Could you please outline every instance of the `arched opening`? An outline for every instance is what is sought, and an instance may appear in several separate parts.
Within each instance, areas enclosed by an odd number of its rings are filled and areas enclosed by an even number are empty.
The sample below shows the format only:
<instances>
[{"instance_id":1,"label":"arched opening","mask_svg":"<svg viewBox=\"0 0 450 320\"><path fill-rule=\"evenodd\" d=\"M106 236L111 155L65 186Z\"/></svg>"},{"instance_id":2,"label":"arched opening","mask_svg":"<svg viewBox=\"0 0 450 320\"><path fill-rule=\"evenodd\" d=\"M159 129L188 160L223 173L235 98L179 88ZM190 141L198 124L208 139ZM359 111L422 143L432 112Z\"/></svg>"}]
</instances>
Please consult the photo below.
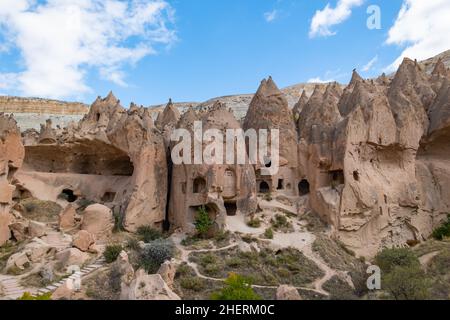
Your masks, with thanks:
<instances>
[{"instance_id":1,"label":"arched opening","mask_svg":"<svg viewBox=\"0 0 450 320\"><path fill-rule=\"evenodd\" d=\"M354 171L353 173L353 177L355 181L359 181L359 172L358 171Z\"/></svg>"},{"instance_id":2,"label":"arched opening","mask_svg":"<svg viewBox=\"0 0 450 320\"><path fill-rule=\"evenodd\" d=\"M305 179L304 178L301 182L300 180L298 187L300 196L302 196L306 195L310 193L310 186L309 182Z\"/></svg>"},{"instance_id":3,"label":"arched opening","mask_svg":"<svg viewBox=\"0 0 450 320\"><path fill-rule=\"evenodd\" d=\"M278 190L283 190L284 188L284 180L282 179L278 179L277 191Z\"/></svg>"},{"instance_id":4,"label":"arched opening","mask_svg":"<svg viewBox=\"0 0 450 320\"><path fill-rule=\"evenodd\" d=\"M105 192L101 199L102 202L105 203L109 203L113 202L116 196L116 193L114 192Z\"/></svg>"},{"instance_id":5,"label":"arched opening","mask_svg":"<svg viewBox=\"0 0 450 320\"><path fill-rule=\"evenodd\" d=\"M224 203L226 211L228 216L235 216L237 212L237 206L235 202Z\"/></svg>"},{"instance_id":6,"label":"arched opening","mask_svg":"<svg viewBox=\"0 0 450 320\"><path fill-rule=\"evenodd\" d=\"M200 177L199 177L195 179L193 183L193 193L196 194L205 193L206 191L206 182L204 178Z\"/></svg>"},{"instance_id":7,"label":"arched opening","mask_svg":"<svg viewBox=\"0 0 450 320\"><path fill-rule=\"evenodd\" d=\"M100 113L96 113L96 122L98 122L99 121L101 116Z\"/></svg>"},{"instance_id":8,"label":"arched opening","mask_svg":"<svg viewBox=\"0 0 450 320\"><path fill-rule=\"evenodd\" d=\"M342 185L345 183L345 179L343 170L338 170L334 171L330 171L330 174L332 182L332 186L335 186Z\"/></svg>"},{"instance_id":9,"label":"arched opening","mask_svg":"<svg viewBox=\"0 0 450 320\"><path fill-rule=\"evenodd\" d=\"M259 192L262 193L268 193L270 192L270 188L268 183L265 181L261 181L259 185Z\"/></svg>"},{"instance_id":10,"label":"arched opening","mask_svg":"<svg viewBox=\"0 0 450 320\"><path fill-rule=\"evenodd\" d=\"M75 195L73 190L69 189L64 189L58 197L58 198L63 199L71 203L75 202L78 198L79 197Z\"/></svg>"}]
</instances>

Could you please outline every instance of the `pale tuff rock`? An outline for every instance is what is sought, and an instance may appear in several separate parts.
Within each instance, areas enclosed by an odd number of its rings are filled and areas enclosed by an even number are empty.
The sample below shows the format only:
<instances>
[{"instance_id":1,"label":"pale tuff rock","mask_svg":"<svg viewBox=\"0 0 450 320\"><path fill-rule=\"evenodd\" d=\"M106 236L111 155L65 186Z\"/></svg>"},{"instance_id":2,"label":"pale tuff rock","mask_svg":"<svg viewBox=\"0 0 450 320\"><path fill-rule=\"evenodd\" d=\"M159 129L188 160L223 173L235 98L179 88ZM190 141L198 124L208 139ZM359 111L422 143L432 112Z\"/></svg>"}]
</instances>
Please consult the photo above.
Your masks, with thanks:
<instances>
[{"instance_id":1,"label":"pale tuff rock","mask_svg":"<svg viewBox=\"0 0 450 320\"><path fill-rule=\"evenodd\" d=\"M82 215L82 219L81 230L85 230L85 231L99 239L105 238L111 234L114 226L114 221L111 209L103 205L99 204L95 204L87 207L84 211ZM83 235L87 235L84 232Z\"/></svg>"},{"instance_id":2,"label":"pale tuff rock","mask_svg":"<svg viewBox=\"0 0 450 320\"><path fill-rule=\"evenodd\" d=\"M60 201L60 194L65 192L69 203L78 199L84 199L95 202L105 204L123 217L123 227L129 231L136 231L139 226L146 225L160 226L165 217L165 210L167 194L167 173L166 152L162 135L155 129L148 110L132 104L129 110L124 109L112 92L105 98L97 98L81 122L56 132L56 143L44 144L38 140L27 139L25 164L18 176L18 180L34 197L52 201ZM70 213L61 229L70 229L72 225ZM44 130L51 131L49 122ZM64 207L69 204L61 203Z\"/></svg>"},{"instance_id":3,"label":"pale tuff rock","mask_svg":"<svg viewBox=\"0 0 450 320\"><path fill-rule=\"evenodd\" d=\"M301 96L299 100L295 105L292 111L294 118L297 121L299 118L301 112L306 105L308 101L308 98L305 91L303 91Z\"/></svg>"},{"instance_id":4,"label":"pale tuff rock","mask_svg":"<svg viewBox=\"0 0 450 320\"><path fill-rule=\"evenodd\" d=\"M155 123L156 127L161 130L163 130L166 126L170 126L175 127L178 122L181 116L179 110L173 105L172 100L170 100L162 113L160 113Z\"/></svg>"},{"instance_id":5,"label":"pale tuff rock","mask_svg":"<svg viewBox=\"0 0 450 320\"><path fill-rule=\"evenodd\" d=\"M253 167L249 164L239 165L215 164L211 165L182 164L173 165L171 183L171 193L169 207L169 219L173 228L181 227L188 232L195 232L194 222L199 208L204 206L214 221L214 231L224 228L226 216L238 214L249 215L256 211L256 195L255 176ZM198 120L202 122L203 130L216 129L225 134L225 129L240 129L240 125L229 110L222 103L216 103L211 109L198 115L191 109L181 117L177 127L187 129L194 140L193 123ZM205 150L207 144L203 143L201 153ZM194 146L193 139L190 146ZM234 151L237 155L236 145ZM226 148L224 139L224 151ZM191 159L193 164L193 153Z\"/></svg>"},{"instance_id":6,"label":"pale tuff rock","mask_svg":"<svg viewBox=\"0 0 450 320\"><path fill-rule=\"evenodd\" d=\"M39 141L37 141L41 144L51 144L56 143L56 133L55 129L52 128L52 122L49 118L44 126L41 123L41 128L39 136Z\"/></svg>"},{"instance_id":7,"label":"pale tuff rock","mask_svg":"<svg viewBox=\"0 0 450 320\"><path fill-rule=\"evenodd\" d=\"M290 167L297 167L297 154L296 150L297 140L297 134L292 113L288 106L287 101L283 94L278 88L270 76L267 80L263 80L250 104L248 112L244 120L243 130L253 129L257 130L262 129L280 129L280 157L286 159Z\"/></svg>"},{"instance_id":8,"label":"pale tuff rock","mask_svg":"<svg viewBox=\"0 0 450 320\"><path fill-rule=\"evenodd\" d=\"M94 244L95 246L95 236L87 231L85 230L81 230L75 234L73 238L72 246L84 252L87 252Z\"/></svg>"},{"instance_id":9,"label":"pale tuff rock","mask_svg":"<svg viewBox=\"0 0 450 320\"><path fill-rule=\"evenodd\" d=\"M124 297L127 300L182 300L179 296L172 291L159 274L150 275L146 274L144 270L140 269L135 274L135 279L131 282L128 293L128 296Z\"/></svg>"},{"instance_id":10,"label":"pale tuff rock","mask_svg":"<svg viewBox=\"0 0 450 320\"><path fill-rule=\"evenodd\" d=\"M177 265L174 263L170 261L165 261L160 267L157 273L158 273L170 288L173 288L174 280L176 273L177 269Z\"/></svg>"},{"instance_id":11,"label":"pale tuff rock","mask_svg":"<svg viewBox=\"0 0 450 320\"><path fill-rule=\"evenodd\" d=\"M13 222L10 212L13 194L15 187L13 183L14 176L17 170L21 167L24 156L24 148L22 144L19 130L14 119L10 116L6 116L0 113L0 246L10 239L11 235L9 224Z\"/></svg>"},{"instance_id":12,"label":"pale tuff rock","mask_svg":"<svg viewBox=\"0 0 450 320\"><path fill-rule=\"evenodd\" d=\"M276 300L283 300L287 301L291 300L303 300L295 287L288 286L286 285L282 285L277 288L276 296Z\"/></svg>"},{"instance_id":13,"label":"pale tuff rock","mask_svg":"<svg viewBox=\"0 0 450 320\"><path fill-rule=\"evenodd\" d=\"M89 255L88 254L83 252L76 248L70 248L63 251L56 253L55 258L58 264L58 267L61 269L68 268L66 267L77 265L77 266L81 266L89 259Z\"/></svg>"},{"instance_id":14,"label":"pale tuff rock","mask_svg":"<svg viewBox=\"0 0 450 320\"><path fill-rule=\"evenodd\" d=\"M29 221L28 228L28 232L30 237L33 238L38 238L43 236L46 235L47 227L45 223L41 223L36 221Z\"/></svg>"},{"instance_id":15,"label":"pale tuff rock","mask_svg":"<svg viewBox=\"0 0 450 320\"><path fill-rule=\"evenodd\" d=\"M76 219L76 212L75 208L71 205L70 204L58 215L59 221L59 229L63 231L67 231L73 229L75 226L76 222L75 217Z\"/></svg>"}]
</instances>

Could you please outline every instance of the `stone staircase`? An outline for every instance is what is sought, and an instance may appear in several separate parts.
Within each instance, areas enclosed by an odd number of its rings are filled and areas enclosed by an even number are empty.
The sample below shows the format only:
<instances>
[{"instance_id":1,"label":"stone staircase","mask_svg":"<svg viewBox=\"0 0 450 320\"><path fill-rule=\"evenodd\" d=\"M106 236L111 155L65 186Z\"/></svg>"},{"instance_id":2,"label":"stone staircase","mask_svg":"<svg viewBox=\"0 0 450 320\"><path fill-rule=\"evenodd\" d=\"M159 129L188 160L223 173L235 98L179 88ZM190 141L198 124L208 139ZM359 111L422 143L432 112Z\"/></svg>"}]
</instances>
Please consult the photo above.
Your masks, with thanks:
<instances>
[{"instance_id":1,"label":"stone staircase","mask_svg":"<svg viewBox=\"0 0 450 320\"><path fill-rule=\"evenodd\" d=\"M58 282L53 283L44 288L38 289L32 289L24 288L20 283L20 277L14 276L8 276L0 275L0 286L3 290L3 297L0 297L0 299L4 299L15 300L23 296L26 291L35 296L53 292L62 285L69 279L75 279L80 276L82 278L88 275L97 270L105 265L105 261L103 255L91 264L84 267L78 272L64 278Z\"/></svg>"},{"instance_id":2,"label":"stone staircase","mask_svg":"<svg viewBox=\"0 0 450 320\"><path fill-rule=\"evenodd\" d=\"M9 299L13 299L14 300L22 296L25 292L29 292L34 295L34 292L31 292L25 288L20 284L20 278L13 276L4 276L2 275L0 279L0 285L2 288L3 298Z\"/></svg>"}]
</instances>

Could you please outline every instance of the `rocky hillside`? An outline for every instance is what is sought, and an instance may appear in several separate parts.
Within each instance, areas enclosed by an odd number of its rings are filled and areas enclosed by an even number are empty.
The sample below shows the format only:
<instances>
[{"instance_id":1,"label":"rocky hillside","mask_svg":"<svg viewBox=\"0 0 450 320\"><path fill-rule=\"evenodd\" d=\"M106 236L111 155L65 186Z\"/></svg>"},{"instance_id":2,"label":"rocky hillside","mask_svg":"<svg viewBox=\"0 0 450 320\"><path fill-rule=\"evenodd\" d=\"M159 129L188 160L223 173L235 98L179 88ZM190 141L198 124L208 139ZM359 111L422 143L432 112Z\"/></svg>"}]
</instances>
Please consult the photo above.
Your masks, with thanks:
<instances>
[{"instance_id":1,"label":"rocky hillside","mask_svg":"<svg viewBox=\"0 0 450 320\"><path fill-rule=\"evenodd\" d=\"M0 96L0 113L13 114L21 130L34 129L38 130L43 123L48 119L52 120L53 124L63 127L72 121L79 121L89 110L89 106L78 102L66 102L54 100L35 98L26 98L6 96Z\"/></svg>"}]
</instances>

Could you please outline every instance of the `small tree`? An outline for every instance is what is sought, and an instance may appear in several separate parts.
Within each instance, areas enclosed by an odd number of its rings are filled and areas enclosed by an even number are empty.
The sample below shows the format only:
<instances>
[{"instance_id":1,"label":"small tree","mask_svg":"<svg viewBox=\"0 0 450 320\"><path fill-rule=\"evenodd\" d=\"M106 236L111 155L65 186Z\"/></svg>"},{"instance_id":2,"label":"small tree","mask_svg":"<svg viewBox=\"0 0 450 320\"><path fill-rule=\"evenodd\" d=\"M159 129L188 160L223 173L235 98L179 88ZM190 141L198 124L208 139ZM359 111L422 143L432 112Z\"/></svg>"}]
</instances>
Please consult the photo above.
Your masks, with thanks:
<instances>
[{"instance_id":1,"label":"small tree","mask_svg":"<svg viewBox=\"0 0 450 320\"><path fill-rule=\"evenodd\" d=\"M251 286L251 280L249 279L234 273L231 273L225 281L226 286L218 292L212 294L211 297L212 300L261 300L260 296L256 294Z\"/></svg>"},{"instance_id":2,"label":"small tree","mask_svg":"<svg viewBox=\"0 0 450 320\"><path fill-rule=\"evenodd\" d=\"M195 223L194 222L198 235L201 237L206 237L206 236L210 230L214 223L210 217L208 212L205 207L206 206L202 206L198 209L196 218Z\"/></svg>"},{"instance_id":3,"label":"small tree","mask_svg":"<svg viewBox=\"0 0 450 320\"><path fill-rule=\"evenodd\" d=\"M400 300L417 300L425 299L428 297L429 281L428 277L422 269L419 261L416 255L410 249L404 248L394 248L392 249L386 249L379 253L375 259L376 263L382 270L382 288L387 291L391 295L393 299Z\"/></svg>"},{"instance_id":4,"label":"small tree","mask_svg":"<svg viewBox=\"0 0 450 320\"><path fill-rule=\"evenodd\" d=\"M139 264L149 273L156 273L161 265L166 261L172 259L175 249L173 243L169 240L162 239L158 239L151 242L145 246L140 255L140 259Z\"/></svg>"},{"instance_id":5,"label":"small tree","mask_svg":"<svg viewBox=\"0 0 450 320\"><path fill-rule=\"evenodd\" d=\"M423 300L428 298L429 296L428 290L430 286L430 283L424 272L420 267L412 266L403 267L397 266L392 269L389 273L382 277L382 281L383 289L389 292L395 300Z\"/></svg>"}]
</instances>

